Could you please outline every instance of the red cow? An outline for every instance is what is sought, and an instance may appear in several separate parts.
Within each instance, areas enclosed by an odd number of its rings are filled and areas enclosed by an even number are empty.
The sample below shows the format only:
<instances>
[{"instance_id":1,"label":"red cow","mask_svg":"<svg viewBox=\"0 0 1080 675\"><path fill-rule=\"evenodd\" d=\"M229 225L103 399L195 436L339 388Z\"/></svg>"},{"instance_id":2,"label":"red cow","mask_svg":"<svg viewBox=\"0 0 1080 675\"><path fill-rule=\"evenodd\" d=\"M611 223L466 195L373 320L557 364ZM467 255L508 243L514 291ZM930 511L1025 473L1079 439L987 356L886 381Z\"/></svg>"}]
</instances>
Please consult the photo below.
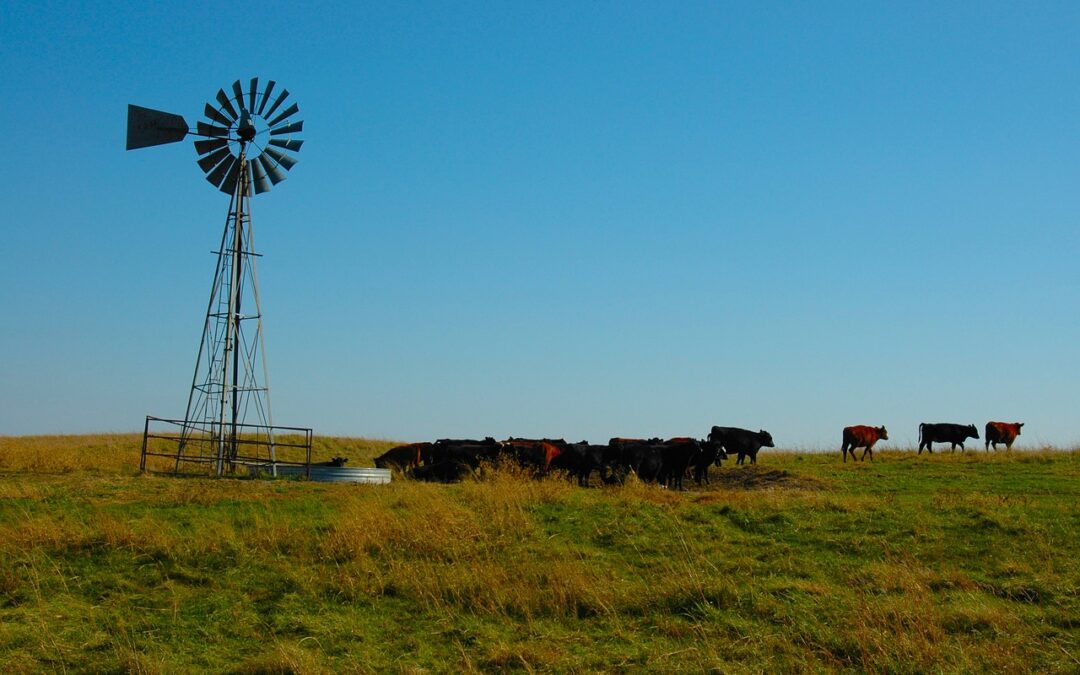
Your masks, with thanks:
<instances>
[{"instance_id":1,"label":"red cow","mask_svg":"<svg viewBox=\"0 0 1080 675\"><path fill-rule=\"evenodd\" d=\"M998 443L1002 443L1006 445L1007 450L1011 450L1012 445L1021 433L1021 428L1025 423L1008 423L991 421L986 424L985 431L985 442L987 452L992 444L995 450Z\"/></svg>"},{"instance_id":2,"label":"red cow","mask_svg":"<svg viewBox=\"0 0 1080 675\"><path fill-rule=\"evenodd\" d=\"M548 473L552 461L562 453L562 447L566 447L566 441L559 439L525 439L511 438L501 443L501 454L515 460L521 465L534 467L544 473Z\"/></svg>"},{"instance_id":3,"label":"red cow","mask_svg":"<svg viewBox=\"0 0 1080 675\"><path fill-rule=\"evenodd\" d=\"M394 468L403 472L420 465L423 455L430 450L432 443L413 443L392 448L379 457L375 458L374 462L377 468Z\"/></svg>"},{"instance_id":4,"label":"red cow","mask_svg":"<svg viewBox=\"0 0 1080 675\"><path fill-rule=\"evenodd\" d=\"M889 440L885 426L877 427L862 425L846 426L843 431L842 450L843 457L845 464L848 451L855 460L855 450L860 447L865 448L860 460L864 459L868 453L872 462L872 449L877 440Z\"/></svg>"}]
</instances>

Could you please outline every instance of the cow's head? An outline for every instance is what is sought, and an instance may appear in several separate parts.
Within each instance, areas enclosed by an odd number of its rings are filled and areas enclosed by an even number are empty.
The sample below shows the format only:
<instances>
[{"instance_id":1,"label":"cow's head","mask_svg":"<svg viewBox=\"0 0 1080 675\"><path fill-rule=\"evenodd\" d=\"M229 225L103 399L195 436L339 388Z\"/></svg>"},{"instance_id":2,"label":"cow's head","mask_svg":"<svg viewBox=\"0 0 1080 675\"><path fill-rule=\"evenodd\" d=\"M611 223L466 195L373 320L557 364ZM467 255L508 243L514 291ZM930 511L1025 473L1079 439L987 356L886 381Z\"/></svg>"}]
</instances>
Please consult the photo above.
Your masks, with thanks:
<instances>
[{"instance_id":1,"label":"cow's head","mask_svg":"<svg viewBox=\"0 0 1080 675\"><path fill-rule=\"evenodd\" d=\"M773 439L770 433L764 430L759 430L759 437L763 447L775 447Z\"/></svg>"},{"instance_id":2,"label":"cow's head","mask_svg":"<svg viewBox=\"0 0 1080 675\"><path fill-rule=\"evenodd\" d=\"M717 455L714 464L719 467L723 461L729 458L728 454L724 448L720 446L717 446Z\"/></svg>"},{"instance_id":3,"label":"cow's head","mask_svg":"<svg viewBox=\"0 0 1080 675\"><path fill-rule=\"evenodd\" d=\"M1017 434L1020 434L1020 430L1024 425L1024 423L1017 423L1016 427L1017 431Z\"/></svg>"},{"instance_id":4,"label":"cow's head","mask_svg":"<svg viewBox=\"0 0 1080 675\"><path fill-rule=\"evenodd\" d=\"M346 457L335 456L331 461L331 466L338 467L344 467L348 460Z\"/></svg>"},{"instance_id":5,"label":"cow's head","mask_svg":"<svg viewBox=\"0 0 1080 675\"><path fill-rule=\"evenodd\" d=\"M877 427L879 434L879 438L882 440L888 440L887 430L885 426Z\"/></svg>"},{"instance_id":6,"label":"cow's head","mask_svg":"<svg viewBox=\"0 0 1080 675\"><path fill-rule=\"evenodd\" d=\"M703 453L704 452L715 452L715 457L712 464L720 468L722 460L728 459L728 455L724 448L719 444L710 440L697 441Z\"/></svg>"},{"instance_id":7,"label":"cow's head","mask_svg":"<svg viewBox=\"0 0 1080 675\"><path fill-rule=\"evenodd\" d=\"M969 424L967 427L967 433L971 438L978 439L980 438L976 426L973 424Z\"/></svg>"}]
</instances>

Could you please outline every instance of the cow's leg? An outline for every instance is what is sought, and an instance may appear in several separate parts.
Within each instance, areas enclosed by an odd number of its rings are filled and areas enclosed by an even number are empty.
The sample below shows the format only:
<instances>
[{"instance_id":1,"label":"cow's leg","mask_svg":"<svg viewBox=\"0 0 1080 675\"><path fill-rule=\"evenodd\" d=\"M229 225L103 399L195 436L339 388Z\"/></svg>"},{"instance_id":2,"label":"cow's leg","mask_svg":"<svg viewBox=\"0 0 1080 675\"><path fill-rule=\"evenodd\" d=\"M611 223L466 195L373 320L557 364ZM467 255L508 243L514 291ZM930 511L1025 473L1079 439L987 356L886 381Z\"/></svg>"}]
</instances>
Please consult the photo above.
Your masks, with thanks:
<instances>
[{"instance_id":1,"label":"cow's leg","mask_svg":"<svg viewBox=\"0 0 1080 675\"><path fill-rule=\"evenodd\" d=\"M847 459L848 450L847 443L843 444L841 450L842 450L843 462L846 463Z\"/></svg>"}]
</instances>

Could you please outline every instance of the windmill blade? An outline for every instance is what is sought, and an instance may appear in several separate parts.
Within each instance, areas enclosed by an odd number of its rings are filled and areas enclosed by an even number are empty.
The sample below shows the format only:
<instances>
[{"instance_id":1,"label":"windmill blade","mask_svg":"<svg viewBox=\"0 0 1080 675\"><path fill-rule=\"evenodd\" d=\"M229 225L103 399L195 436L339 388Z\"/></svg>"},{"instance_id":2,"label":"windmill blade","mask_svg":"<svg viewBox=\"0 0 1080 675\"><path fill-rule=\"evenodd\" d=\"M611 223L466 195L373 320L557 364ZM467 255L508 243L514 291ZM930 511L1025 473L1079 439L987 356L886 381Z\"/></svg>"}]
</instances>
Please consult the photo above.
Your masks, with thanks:
<instances>
[{"instance_id":1,"label":"windmill blade","mask_svg":"<svg viewBox=\"0 0 1080 675\"><path fill-rule=\"evenodd\" d=\"M251 167L254 179L254 190L255 194L261 194L270 190L271 184L265 171L263 170L261 162L257 161L248 162Z\"/></svg>"},{"instance_id":2,"label":"windmill blade","mask_svg":"<svg viewBox=\"0 0 1080 675\"><path fill-rule=\"evenodd\" d=\"M282 148L286 150L295 151L299 151L304 141L302 140L290 140L272 139L268 141L270 145Z\"/></svg>"},{"instance_id":3,"label":"windmill blade","mask_svg":"<svg viewBox=\"0 0 1080 675\"><path fill-rule=\"evenodd\" d=\"M225 93L223 89L220 89L216 96L216 99L219 103L223 111L228 114L231 121L237 119L238 115L227 95Z\"/></svg>"},{"instance_id":4,"label":"windmill blade","mask_svg":"<svg viewBox=\"0 0 1080 675\"><path fill-rule=\"evenodd\" d=\"M240 169L242 164L240 161L235 161L222 182L219 189L226 194L232 194L236 187L240 173Z\"/></svg>"},{"instance_id":5,"label":"windmill blade","mask_svg":"<svg viewBox=\"0 0 1080 675\"><path fill-rule=\"evenodd\" d=\"M230 151L226 146L205 156L197 161L199 165L205 173L209 173L223 160L227 157L232 156Z\"/></svg>"},{"instance_id":6,"label":"windmill blade","mask_svg":"<svg viewBox=\"0 0 1080 675\"><path fill-rule=\"evenodd\" d=\"M227 127L231 126L232 120L231 120L220 112L209 103L206 103L204 110L204 115L213 121L218 123L227 128Z\"/></svg>"},{"instance_id":7,"label":"windmill blade","mask_svg":"<svg viewBox=\"0 0 1080 675\"><path fill-rule=\"evenodd\" d=\"M285 174L280 171L276 166L263 155L260 155L257 159L268 176L272 184L276 185L286 178Z\"/></svg>"},{"instance_id":8,"label":"windmill blade","mask_svg":"<svg viewBox=\"0 0 1080 675\"><path fill-rule=\"evenodd\" d=\"M267 103L276 84L276 81L270 80L266 89L263 93L259 108L257 114L262 116Z\"/></svg>"},{"instance_id":9,"label":"windmill blade","mask_svg":"<svg viewBox=\"0 0 1080 675\"><path fill-rule=\"evenodd\" d=\"M232 86L235 100L240 110L245 112L246 108L244 102L244 96L242 86L239 80L236 80Z\"/></svg>"},{"instance_id":10,"label":"windmill blade","mask_svg":"<svg viewBox=\"0 0 1080 675\"><path fill-rule=\"evenodd\" d=\"M219 187L227 174L238 161L231 154L215 168L206 177L209 182L217 187Z\"/></svg>"},{"instance_id":11,"label":"windmill blade","mask_svg":"<svg viewBox=\"0 0 1080 675\"><path fill-rule=\"evenodd\" d=\"M297 162L297 160L275 149L275 148L268 147L264 149L264 154L268 155L274 159L278 165L282 166L286 170L290 170Z\"/></svg>"},{"instance_id":12,"label":"windmill blade","mask_svg":"<svg viewBox=\"0 0 1080 675\"><path fill-rule=\"evenodd\" d=\"M226 138L229 136L229 129L227 128L212 125L202 122L197 122L197 133L202 136Z\"/></svg>"},{"instance_id":13,"label":"windmill blade","mask_svg":"<svg viewBox=\"0 0 1080 675\"><path fill-rule=\"evenodd\" d=\"M298 104L294 103L273 119L267 122L268 126L273 127L275 126L283 120L297 113L299 109Z\"/></svg>"},{"instance_id":14,"label":"windmill blade","mask_svg":"<svg viewBox=\"0 0 1080 675\"><path fill-rule=\"evenodd\" d=\"M289 125L275 129L271 129L270 134L273 135L280 135L302 131L303 127L303 121L299 121Z\"/></svg>"},{"instance_id":15,"label":"windmill blade","mask_svg":"<svg viewBox=\"0 0 1080 675\"><path fill-rule=\"evenodd\" d=\"M194 144L198 154L203 155L223 147L227 146L228 142L226 139L214 139L208 140L196 141Z\"/></svg>"},{"instance_id":16,"label":"windmill blade","mask_svg":"<svg viewBox=\"0 0 1080 675\"><path fill-rule=\"evenodd\" d=\"M128 109L128 120L126 146L127 150L135 149L180 141L186 136L189 130L186 122L182 116L129 104Z\"/></svg>"},{"instance_id":17,"label":"windmill blade","mask_svg":"<svg viewBox=\"0 0 1080 675\"><path fill-rule=\"evenodd\" d=\"M289 93L287 89L283 90L271 106L269 110L265 113L264 117L269 117L274 114L274 112L288 96Z\"/></svg>"},{"instance_id":18,"label":"windmill blade","mask_svg":"<svg viewBox=\"0 0 1080 675\"><path fill-rule=\"evenodd\" d=\"M258 82L258 78L257 77L250 79L249 92L249 98L248 107L249 111L254 111L255 107L256 95Z\"/></svg>"}]
</instances>

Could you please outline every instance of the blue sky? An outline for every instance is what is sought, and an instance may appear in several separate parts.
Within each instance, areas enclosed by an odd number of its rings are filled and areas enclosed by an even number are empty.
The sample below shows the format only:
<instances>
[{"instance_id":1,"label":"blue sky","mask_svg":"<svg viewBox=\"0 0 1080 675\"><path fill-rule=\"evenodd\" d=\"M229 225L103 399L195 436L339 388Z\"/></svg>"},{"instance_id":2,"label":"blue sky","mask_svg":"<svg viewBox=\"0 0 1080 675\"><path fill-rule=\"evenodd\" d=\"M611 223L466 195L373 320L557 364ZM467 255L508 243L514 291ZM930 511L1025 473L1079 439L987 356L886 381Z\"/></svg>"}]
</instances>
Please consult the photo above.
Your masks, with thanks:
<instances>
[{"instance_id":1,"label":"blue sky","mask_svg":"<svg viewBox=\"0 0 1080 675\"><path fill-rule=\"evenodd\" d=\"M124 152L127 103L182 113L192 124L219 87L257 75L285 84L301 107L306 144L286 183L255 199L254 214L275 420L329 434L416 440L447 436L559 436L603 442L610 436L704 436L712 424L768 429L784 447L832 448L847 423L886 424L894 445L914 444L919 421L1025 421L1023 444L1076 445L1080 330L1080 47L1077 3L364 3L173 5L14 2L0 6L0 125L5 131L0 224L0 434L141 430L144 415L182 415L227 201L203 180L189 143Z\"/></svg>"}]
</instances>

